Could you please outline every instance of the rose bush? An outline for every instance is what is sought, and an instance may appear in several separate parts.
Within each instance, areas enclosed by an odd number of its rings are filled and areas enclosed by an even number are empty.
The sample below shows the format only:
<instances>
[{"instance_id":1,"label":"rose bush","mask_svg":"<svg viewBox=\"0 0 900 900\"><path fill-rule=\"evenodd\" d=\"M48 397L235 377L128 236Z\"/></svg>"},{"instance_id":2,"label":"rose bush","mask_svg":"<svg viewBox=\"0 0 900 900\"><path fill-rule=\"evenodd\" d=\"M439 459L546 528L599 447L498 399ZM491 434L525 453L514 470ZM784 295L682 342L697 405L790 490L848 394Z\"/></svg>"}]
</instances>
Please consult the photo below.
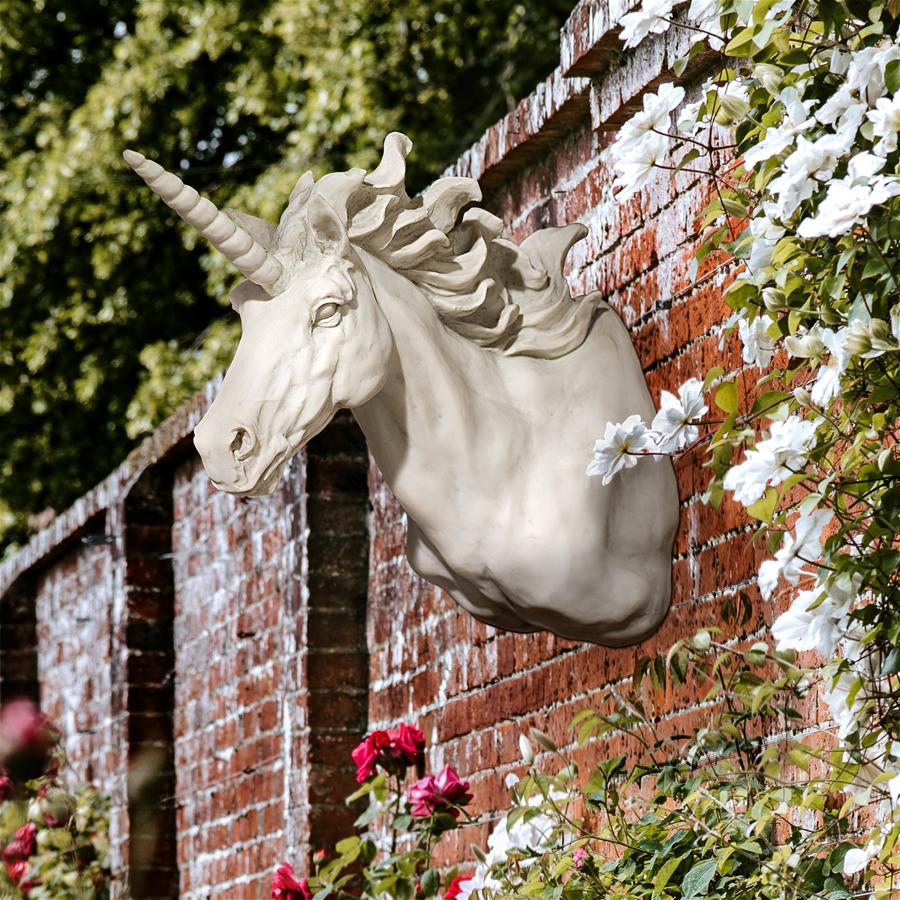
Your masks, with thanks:
<instances>
[{"instance_id":1,"label":"rose bush","mask_svg":"<svg viewBox=\"0 0 900 900\"><path fill-rule=\"evenodd\" d=\"M460 895L463 878L453 870L444 874L432 866L432 853L441 836L470 820L465 808L472 798L468 792L469 786L449 764L435 774L425 772L425 738L420 728L404 723L392 729L372 731L351 753L362 786L346 800L349 804L368 798L369 806L355 822L360 832L337 843L332 854L320 849L313 856L314 873L308 878L296 879L292 867L286 862L276 871L272 884L272 900L323 900L328 897L385 898L421 898L441 896L451 899Z\"/></svg>"},{"instance_id":2,"label":"rose bush","mask_svg":"<svg viewBox=\"0 0 900 900\"><path fill-rule=\"evenodd\" d=\"M61 786L60 774L66 764L59 733L29 699L10 701L0 709L0 839L3 863L0 886L3 897L27 897L31 900L62 900L68 898L99 900L110 897L112 879L109 857L108 819L108 800L89 787L84 787L73 793Z\"/></svg>"}]
</instances>

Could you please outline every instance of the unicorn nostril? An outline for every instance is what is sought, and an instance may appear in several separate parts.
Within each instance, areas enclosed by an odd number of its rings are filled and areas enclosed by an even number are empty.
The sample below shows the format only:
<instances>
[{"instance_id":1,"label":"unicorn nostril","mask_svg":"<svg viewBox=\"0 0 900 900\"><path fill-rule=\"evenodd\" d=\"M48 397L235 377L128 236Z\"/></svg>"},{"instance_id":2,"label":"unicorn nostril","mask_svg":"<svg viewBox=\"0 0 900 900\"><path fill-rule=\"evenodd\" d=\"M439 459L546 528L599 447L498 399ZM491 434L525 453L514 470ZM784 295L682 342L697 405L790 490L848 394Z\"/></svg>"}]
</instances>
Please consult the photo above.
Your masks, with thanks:
<instances>
[{"instance_id":1,"label":"unicorn nostril","mask_svg":"<svg viewBox=\"0 0 900 900\"><path fill-rule=\"evenodd\" d=\"M255 441L250 433L242 427L234 428L230 449L233 456L237 461L243 461L252 453L255 448Z\"/></svg>"}]
</instances>

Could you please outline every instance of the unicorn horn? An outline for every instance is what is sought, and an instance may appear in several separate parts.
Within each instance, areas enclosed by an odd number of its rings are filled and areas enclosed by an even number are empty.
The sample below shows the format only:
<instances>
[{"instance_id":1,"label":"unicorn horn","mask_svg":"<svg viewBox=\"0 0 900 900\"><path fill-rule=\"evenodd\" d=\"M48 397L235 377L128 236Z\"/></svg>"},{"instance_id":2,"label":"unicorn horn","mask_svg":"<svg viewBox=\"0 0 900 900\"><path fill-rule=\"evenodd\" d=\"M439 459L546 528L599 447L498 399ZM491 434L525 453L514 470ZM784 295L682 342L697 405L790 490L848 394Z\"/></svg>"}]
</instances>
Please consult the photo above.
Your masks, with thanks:
<instances>
[{"instance_id":1,"label":"unicorn horn","mask_svg":"<svg viewBox=\"0 0 900 900\"><path fill-rule=\"evenodd\" d=\"M275 284L283 271L281 263L261 244L224 214L209 200L187 185L177 176L136 151L124 150L123 156L128 165L138 174L153 191L187 223L195 228L249 280L272 293Z\"/></svg>"}]
</instances>

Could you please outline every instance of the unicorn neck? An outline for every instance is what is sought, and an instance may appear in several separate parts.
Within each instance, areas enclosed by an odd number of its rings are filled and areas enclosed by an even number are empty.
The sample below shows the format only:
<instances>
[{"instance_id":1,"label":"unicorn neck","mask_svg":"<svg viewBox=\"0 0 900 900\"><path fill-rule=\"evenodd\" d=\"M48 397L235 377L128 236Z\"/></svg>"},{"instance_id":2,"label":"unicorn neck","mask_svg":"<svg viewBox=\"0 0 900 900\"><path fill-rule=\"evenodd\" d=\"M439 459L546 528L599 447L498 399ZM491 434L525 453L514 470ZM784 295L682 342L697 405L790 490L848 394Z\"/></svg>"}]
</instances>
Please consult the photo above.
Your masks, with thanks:
<instances>
[{"instance_id":1,"label":"unicorn neck","mask_svg":"<svg viewBox=\"0 0 900 900\"><path fill-rule=\"evenodd\" d=\"M494 355L448 330L440 321L435 310L414 284L368 253L360 252L378 303L393 332L394 348L384 388L369 402L353 410L382 473L407 510L415 515L416 497L424 474L434 491L435 481L459 479L465 466L477 464L479 453L479 431L496 416L503 396Z\"/></svg>"}]
</instances>

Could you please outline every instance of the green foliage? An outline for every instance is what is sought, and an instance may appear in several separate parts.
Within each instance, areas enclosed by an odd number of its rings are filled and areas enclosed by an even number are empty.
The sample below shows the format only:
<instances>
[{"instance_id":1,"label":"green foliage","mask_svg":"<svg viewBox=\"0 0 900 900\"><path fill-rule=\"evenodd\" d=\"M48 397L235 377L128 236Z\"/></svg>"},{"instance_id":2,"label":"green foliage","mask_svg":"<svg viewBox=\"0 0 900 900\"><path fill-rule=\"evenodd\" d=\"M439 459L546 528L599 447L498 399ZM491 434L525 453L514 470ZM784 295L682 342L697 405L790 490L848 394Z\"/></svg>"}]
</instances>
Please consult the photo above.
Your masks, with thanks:
<instances>
[{"instance_id":1,"label":"green foliage","mask_svg":"<svg viewBox=\"0 0 900 900\"><path fill-rule=\"evenodd\" d=\"M510 898L528 896L574 900L602 897L656 900L760 900L798 900L802 898L851 898L853 885L841 873L844 856L853 844L843 838L853 830L848 810L829 802L817 781L797 782L796 771L825 771L830 755L813 741L790 737L777 746L764 736L774 720L790 727L802 718L795 708L803 703L810 687L791 654L774 653L764 642L743 649L725 645L703 630L691 640L675 644L666 655L639 661L627 690L608 692L604 711L584 710L571 722L579 746L597 738L625 740L626 753L602 760L583 775L564 751L552 752L559 763L555 774L548 774L548 759L539 760L512 790L513 812L547 820L545 847L512 847L501 861L475 872L476 898ZM673 733L664 717L667 693L687 685L705 695L706 724L689 735ZM728 625L747 627L745 619Z\"/></svg>"},{"instance_id":2,"label":"green foliage","mask_svg":"<svg viewBox=\"0 0 900 900\"><path fill-rule=\"evenodd\" d=\"M47 796L39 798L36 791L47 786L43 782L32 784L29 797L5 801L0 808L0 841L6 846L17 829L29 821L37 821L37 851L28 861L28 870L22 881L32 885L25 893L4 870L0 870L0 896L33 900L105 900L110 897L111 875L109 851L109 799L90 787L81 787L75 793L54 787ZM52 803L55 807L67 809L65 818L52 827L46 825L42 810Z\"/></svg>"},{"instance_id":3,"label":"green foliage","mask_svg":"<svg viewBox=\"0 0 900 900\"><path fill-rule=\"evenodd\" d=\"M224 363L234 341L236 325L224 299L236 276L127 172L119 154L130 145L180 172L216 202L275 219L297 176L307 167L317 173L376 162L384 135L393 128L407 132L418 145L410 174L412 188L421 188L556 63L558 28L570 10L571 0L416 0L404 3L363 0L0 0L0 159L0 272L0 517L14 539L25 535L27 515L49 506L61 509L107 473L140 435L148 432Z\"/></svg>"}]
</instances>

